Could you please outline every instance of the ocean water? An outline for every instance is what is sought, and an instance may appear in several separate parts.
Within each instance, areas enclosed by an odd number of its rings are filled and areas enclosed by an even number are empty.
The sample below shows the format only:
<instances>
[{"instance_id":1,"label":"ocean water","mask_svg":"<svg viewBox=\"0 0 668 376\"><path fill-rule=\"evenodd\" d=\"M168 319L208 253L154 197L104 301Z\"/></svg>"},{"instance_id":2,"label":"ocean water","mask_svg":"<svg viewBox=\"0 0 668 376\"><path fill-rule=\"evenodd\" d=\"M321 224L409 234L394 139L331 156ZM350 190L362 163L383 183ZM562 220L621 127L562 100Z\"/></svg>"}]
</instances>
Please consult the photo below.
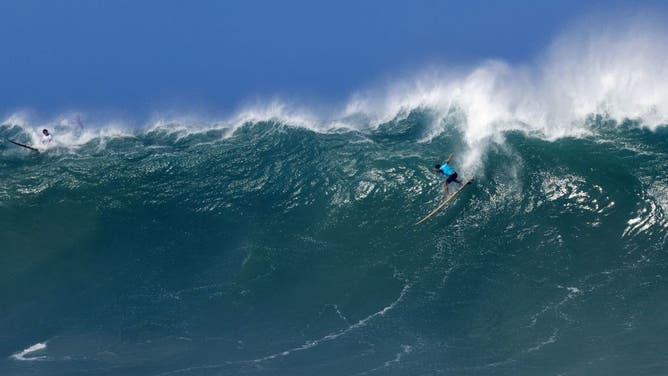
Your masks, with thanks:
<instances>
[{"instance_id":1,"label":"ocean water","mask_svg":"<svg viewBox=\"0 0 668 376\"><path fill-rule=\"evenodd\" d=\"M76 129L55 127L56 140L83 140L74 146L55 145L38 154L4 142L0 146L0 217L1 261L0 369L3 375L432 375L601 375L616 374L655 375L668 373L668 259L666 209L668 205L668 129L649 129L631 121L620 123L598 116L586 120L587 135L549 139L514 130L505 131L481 153L478 162L465 167L466 141L455 116L434 122L432 111L417 109L372 129L318 131L278 121L247 122L233 129L225 127L194 128L173 122L131 132L86 137ZM442 179L429 171L451 151L460 176L477 179L437 216L418 226L413 224L442 200ZM28 142L37 131L5 123L0 135Z\"/></svg>"},{"instance_id":2,"label":"ocean water","mask_svg":"<svg viewBox=\"0 0 668 376\"><path fill-rule=\"evenodd\" d=\"M325 112L276 101L246 108L227 119L163 118L143 124L105 123L88 116L82 129L68 115L46 120L17 113L0 122L0 375L515 375L667 375L668 369L668 66L667 33L636 26L588 36L566 34L534 62L520 67L499 61L484 62L467 69L423 72L405 81L354 93L346 104ZM443 200L443 179L430 171L450 153L460 177L476 179L436 216L419 226L414 224ZM55 141L46 148L39 143L39 131L50 128ZM8 143L5 138L39 146L38 153Z\"/></svg>"}]
</instances>

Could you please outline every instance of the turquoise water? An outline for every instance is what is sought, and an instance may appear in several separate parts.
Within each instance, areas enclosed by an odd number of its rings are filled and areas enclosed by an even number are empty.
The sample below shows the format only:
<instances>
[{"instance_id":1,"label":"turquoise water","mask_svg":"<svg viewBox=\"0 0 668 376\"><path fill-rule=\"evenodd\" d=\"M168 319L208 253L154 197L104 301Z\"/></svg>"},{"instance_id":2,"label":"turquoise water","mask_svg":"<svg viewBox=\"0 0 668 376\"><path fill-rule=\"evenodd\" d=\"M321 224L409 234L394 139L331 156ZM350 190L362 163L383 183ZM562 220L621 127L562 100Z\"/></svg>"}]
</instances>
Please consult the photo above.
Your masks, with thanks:
<instances>
[{"instance_id":1,"label":"turquoise water","mask_svg":"<svg viewBox=\"0 0 668 376\"><path fill-rule=\"evenodd\" d=\"M99 131L95 137L67 134L77 145L58 144L39 154L0 142L0 374L5 375L655 375L668 374L668 259L666 210L668 203L668 132L664 126L650 130L635 122L616 123L597 116L580 125L588 131L582 135L553 138L519 130L504 130L474 154L459 122L439 122L435 134L429 110L421 109L372 128L315 130L280 120L251 122L233 129L225 127L192 128L180 123L118 133ZM476 180L439 214L419 227L413 224L442 200L442 179L430 170L451 152L459 176ZM0 127L0 136L30 143L32 129L6 123ZM56 140L70 130L55 128Z\"/></svg>"}]
</instances>

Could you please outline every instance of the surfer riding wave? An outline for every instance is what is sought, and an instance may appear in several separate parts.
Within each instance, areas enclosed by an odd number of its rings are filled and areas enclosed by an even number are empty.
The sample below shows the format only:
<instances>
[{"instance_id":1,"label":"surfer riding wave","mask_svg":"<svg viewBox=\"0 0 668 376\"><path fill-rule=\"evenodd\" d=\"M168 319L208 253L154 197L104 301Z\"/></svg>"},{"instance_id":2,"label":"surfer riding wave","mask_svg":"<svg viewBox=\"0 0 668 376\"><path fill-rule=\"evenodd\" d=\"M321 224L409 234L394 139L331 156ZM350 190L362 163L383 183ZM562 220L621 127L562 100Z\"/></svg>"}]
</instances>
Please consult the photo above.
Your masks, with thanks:
<instances>
[{"instance_id":1,"label":"surfer riding wave","mask_svg":"<svg viewBox=\"0 0 668 376\"><path fill-rule=\"evenodd\" d=\"M446 181L444 185L444 189L446 196L449 196L448 183L455 182L461 186L464 184L461 181L457 180L458 174L449 164L452 158L452 154L450 154L447 159L443 164L435 164L434 169L434 173L440 173L447 177Z\"/></svg>"}]
</instances>

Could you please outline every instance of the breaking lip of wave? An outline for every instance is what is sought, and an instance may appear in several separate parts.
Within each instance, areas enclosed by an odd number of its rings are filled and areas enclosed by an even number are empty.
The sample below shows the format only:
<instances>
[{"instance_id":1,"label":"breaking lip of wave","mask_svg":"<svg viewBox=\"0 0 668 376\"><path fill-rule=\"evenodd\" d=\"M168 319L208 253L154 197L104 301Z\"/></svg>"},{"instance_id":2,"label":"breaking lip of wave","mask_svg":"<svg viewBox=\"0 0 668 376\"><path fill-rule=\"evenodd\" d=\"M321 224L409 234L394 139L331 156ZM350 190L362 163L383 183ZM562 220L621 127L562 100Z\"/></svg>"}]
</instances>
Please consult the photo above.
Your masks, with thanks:
<instances>
[{"instance_id":1,"label":"breaking lip of wave","mask_svg":"<svg viewBox=\"0 0 668 376\"><path fill-rule=\"evenodd\" d=\"M530 64L513 65L499 60L486 61L470 69L438 67L424 70L403 81L391 81L377 88L354 93L346 103L323 114L304 106L279 100L247 106L224 120L204 120L195 115L167 118L159 116L140 129L119 123L92 126L79 133L68 131L66 116L61 116L55 121L33 125L26 113L13 114L2 123L21 126L36 145L39 140L41 129L65 124L63 134L57 134L61 146L76 147L96 138L127 137L140 132L163 131L185 135L216 130L222 131L222 138L230 137L238 129L248 124L271 121L293 127L302 127L318 132L329 132L342 129L358 131L371 130L390 121L403 119L415 109L428 109L433 116L423 141L429 141L451 124L459 129L463 137L465 152L464 165L469 166L477 163L490 143L502 143L505 131L521 131L550 140L564 137L585 135L590 132L587 125L589 116L600 115L619 123L629 119L651 129L668 124L668 39L668 28L644 14L621 26L617 22L614 30L600 22L579 25L555 39L549 47Z\"/></svg>"}]
</instances>

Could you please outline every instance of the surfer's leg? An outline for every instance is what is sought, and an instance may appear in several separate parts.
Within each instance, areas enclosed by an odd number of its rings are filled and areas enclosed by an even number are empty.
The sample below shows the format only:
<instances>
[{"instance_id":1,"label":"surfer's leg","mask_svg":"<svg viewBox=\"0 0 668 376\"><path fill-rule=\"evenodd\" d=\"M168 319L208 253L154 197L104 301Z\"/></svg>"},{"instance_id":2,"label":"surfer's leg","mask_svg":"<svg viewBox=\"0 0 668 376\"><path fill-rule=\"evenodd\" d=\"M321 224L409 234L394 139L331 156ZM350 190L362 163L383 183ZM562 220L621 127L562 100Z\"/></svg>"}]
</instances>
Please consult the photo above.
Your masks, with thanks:
<instances>
[{"instance_id":1,"label":"surfer's leg","mask_svg":"<svg viewBox=\"0 0 668 376\"><path fill-rule=\"evenodd\" d=\"M445 185L445 189L446 195L448 194L448 190L447 186L449 183L454 181L457 182L457 174L455 173L451 175L446 179ZM461 186L461 183L460 184Z\"/></svg>"},{"instance_id":2,"label":"surfer's leg","mask_svg":"<svg viewBox=\"0 0 668 376\"><path fill-rule=\"evenodd\" d=\"M457 179L458 178L458 174L456 172L447 180L452 181L453 181L457 183L461 186L462 186L462 182Z\"/></svg>"}]
</instances>

